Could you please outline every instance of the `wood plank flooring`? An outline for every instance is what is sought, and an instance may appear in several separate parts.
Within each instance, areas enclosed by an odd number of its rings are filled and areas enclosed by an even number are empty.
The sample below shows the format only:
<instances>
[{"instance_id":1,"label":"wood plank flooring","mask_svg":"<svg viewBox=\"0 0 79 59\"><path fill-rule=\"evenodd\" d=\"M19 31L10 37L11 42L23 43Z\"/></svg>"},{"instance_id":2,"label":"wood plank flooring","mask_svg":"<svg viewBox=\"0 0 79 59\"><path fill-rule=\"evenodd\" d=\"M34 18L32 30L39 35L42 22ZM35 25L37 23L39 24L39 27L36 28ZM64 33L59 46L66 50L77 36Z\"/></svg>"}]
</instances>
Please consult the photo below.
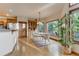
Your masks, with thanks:
<instances>
[{"instance_id":1,"label":"wood plank flooring","mask_svg":"<svg viewBox=\"0 0 79 59\"><path fill-rule=\"evenodd\" d=\"M62 50L60 48L61 52L60 51L57 51L58 49L56 50L56 49L52 49L53 47L52 46L54 46L53 44L56 44L60 46L60 44L54 41L52 43L50 46L46 46L46 47L38 47L34 45L34 44L31 39L27 42L27 38L20 38L15 49L14 49L14 51L7 56L77 56L75 54L66 55L66 54L62 53ZM57 52L56 52L57 51Z\"/></svg>"}]
</instances>

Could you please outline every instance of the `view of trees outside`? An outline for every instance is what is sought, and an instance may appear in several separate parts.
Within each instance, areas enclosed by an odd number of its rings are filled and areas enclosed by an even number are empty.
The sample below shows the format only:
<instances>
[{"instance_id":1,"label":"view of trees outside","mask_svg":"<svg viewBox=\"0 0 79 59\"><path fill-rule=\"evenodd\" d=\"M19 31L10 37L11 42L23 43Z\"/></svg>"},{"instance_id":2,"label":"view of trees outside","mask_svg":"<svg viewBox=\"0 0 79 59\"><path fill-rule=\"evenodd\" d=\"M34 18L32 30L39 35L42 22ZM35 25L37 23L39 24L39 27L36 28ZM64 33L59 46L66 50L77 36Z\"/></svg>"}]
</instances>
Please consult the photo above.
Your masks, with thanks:
<instances>
[{"instance_id":1,"label":"view of trees outside","mask_svg":"<svg viewBox=\"0 0 79 59\"><path fill-rule=\"evenodd\" d=\"M73 23L72 23L74 35L74 40L79 40L79 11L75 12L74 11L71 15L71 16Z\"/></svg>"},{"instance_id":2,"label":"view of trees outside","mask_svg":"<svg viewBox=\"0 0 79 59\"><path fill-rule=\"evenodd\" d=\"M41 24L39 24L38 27L38 31L40 32L44 32L44 30L45 24L43 23Z\"/></svg>"},{"instance_id":3,"label":"view of trees outside","mask_svg":"<svg viewBox=\"0 0 79 59\"><path fill-rule=\"evenodd\" d=\"M67 30L69 31L67 27L67 29L63 28L63 27L65 23L65 19L63 20L57 20L50 22L47 23L48 29L48 33L50 33L50 35L59 36L59 37L63 37L64 40L65 38L65 37ZM70 21L71 19L70 23L71 21L71 28L73 28L69 30L73 31L73 35L75 36L71 36L75 39L73 40L79 40L79 11L71 13L70 17L71 15L70 19L71 17ZM45 28L44 30L45 24L40 25L42 24L40 24L38 28L39 30L39 32L44 32ZM64 18L65 18L65 17L64 16Z\"/></svg>"},{"instance_id":4,"label":"view of trees outside","mask_svg":"<svg viewBox=\"0 0 79 59\"><path fill-rule=\"evenodd\" d=\"M52 35L58 36L58 20L55 21L49 22L48 22L47 26L48 24L48 32Z\"/></svg>"}]
</instances>

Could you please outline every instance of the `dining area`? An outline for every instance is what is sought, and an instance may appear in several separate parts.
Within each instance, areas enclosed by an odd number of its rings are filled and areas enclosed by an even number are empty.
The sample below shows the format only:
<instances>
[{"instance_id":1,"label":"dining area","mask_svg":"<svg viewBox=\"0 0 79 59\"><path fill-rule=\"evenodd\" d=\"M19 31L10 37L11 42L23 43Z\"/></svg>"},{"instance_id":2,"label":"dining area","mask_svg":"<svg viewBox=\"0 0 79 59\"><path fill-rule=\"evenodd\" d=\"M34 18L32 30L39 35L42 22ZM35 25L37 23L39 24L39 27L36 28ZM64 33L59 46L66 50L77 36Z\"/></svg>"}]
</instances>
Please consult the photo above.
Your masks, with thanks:
<instances>
[{"instance_id":1,"label":"dining area","mask_svg":"<svg viewBox=\"0 0 79 59\"><path fill-rule=\"evenodd\" d=\"M0 4L2 6L5 8L3 11L0 11L0 41L0 55L6 55L11 56L15 55L19 56L17 55L24 56L22 55L27 56L27 55L30 56L59 56L68 55L66 56L73 55L79 55L79 48L76 47L79 47L78 42L79 44L78 40L79 38L77 34L79 34L78 30L79 26L78 23L79 25L79 18L78 13L72 12L73 13L69 14L69 3L63 3L65 4L59 3L55 3L54 5L52 4L46 4L40 3L34 4L28 3L30 4L20 4L22 3L18 4L17 3L15 4ZM36 10L42 7L43 6L47 7L43 9L43 10L35 12L36 13L32 14L33 10ZM5 6L9 6L10 9L6 8L5 7ZM36 7L34 8L30 8L32 7ZM74 19L71 19L72 17ZM10 8L12 7L13 9ZM28 7L29 5L30 7ZM78 12L77 10L76 12ZM14 8L15 7L17 8ZM4 12L5 11L7 12ZM70 17L71 15L71 18Z\"/></svg>"}]
</instances>

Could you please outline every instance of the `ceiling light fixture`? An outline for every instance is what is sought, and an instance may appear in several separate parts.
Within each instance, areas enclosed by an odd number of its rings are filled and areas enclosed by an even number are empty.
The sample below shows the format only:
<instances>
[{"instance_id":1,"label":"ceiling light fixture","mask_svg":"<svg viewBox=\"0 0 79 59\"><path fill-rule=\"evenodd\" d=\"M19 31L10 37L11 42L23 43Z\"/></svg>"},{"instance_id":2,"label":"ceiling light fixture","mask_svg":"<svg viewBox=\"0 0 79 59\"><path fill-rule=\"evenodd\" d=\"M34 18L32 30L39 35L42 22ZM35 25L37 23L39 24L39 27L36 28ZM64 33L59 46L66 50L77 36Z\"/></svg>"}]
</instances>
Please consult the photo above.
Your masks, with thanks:
<instances>
[{"instance_id":1,"label":"ceiling light fixture","mask_svg":"<svg viewBox=\"0 0 79 59\"><path fill-rule=\"evenodd\" d=\"M6 16L10 16L7 12Z\"/></svg>"},{"instance_id":2,"label":"ceiling light fixture","mask_svg":"<svg viewBox=\"0 0 79 59\"><path fill-rule=\"evenodd\" d=\"M43 25L43 24L40 19L41 19L40 16L40 12L37 14L39 14L39 18L37 24L39 25Z\"/></svg>"}]
</instances>

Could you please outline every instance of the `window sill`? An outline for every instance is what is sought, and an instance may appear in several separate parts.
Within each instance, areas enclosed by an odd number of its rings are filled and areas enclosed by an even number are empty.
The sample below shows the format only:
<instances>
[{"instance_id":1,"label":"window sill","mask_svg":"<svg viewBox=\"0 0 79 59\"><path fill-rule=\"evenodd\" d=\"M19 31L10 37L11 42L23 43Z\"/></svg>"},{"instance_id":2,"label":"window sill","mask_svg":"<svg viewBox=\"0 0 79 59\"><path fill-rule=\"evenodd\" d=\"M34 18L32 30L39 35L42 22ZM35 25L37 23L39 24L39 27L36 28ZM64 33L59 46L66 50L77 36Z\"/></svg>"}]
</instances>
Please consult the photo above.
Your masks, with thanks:
<instances>
[{"instance_id":1,"label":"window sill","mask_svg":"<svg viewBox=\"0 0 79 59\"><path fill-rule=\"evenodd\" d=\"M50 36L50 39L57 41L61 40L59 37L55 36Z\"/></svg>"}]
</instances>

